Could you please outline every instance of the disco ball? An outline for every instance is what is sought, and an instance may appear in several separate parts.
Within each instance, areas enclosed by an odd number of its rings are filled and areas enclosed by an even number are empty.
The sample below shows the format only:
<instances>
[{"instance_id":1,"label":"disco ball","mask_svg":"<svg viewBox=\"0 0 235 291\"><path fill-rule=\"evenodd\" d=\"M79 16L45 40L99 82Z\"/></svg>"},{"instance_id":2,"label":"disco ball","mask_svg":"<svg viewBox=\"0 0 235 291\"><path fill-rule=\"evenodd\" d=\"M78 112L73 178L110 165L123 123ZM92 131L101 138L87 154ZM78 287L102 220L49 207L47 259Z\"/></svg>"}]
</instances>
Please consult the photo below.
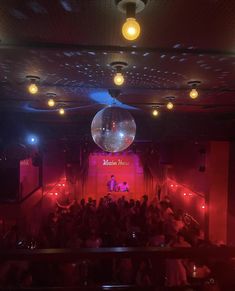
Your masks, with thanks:
<instances>
[{"instance_id":1,"label":"disco ball","mask_svg":"<svg viewBox=\"0 0 235 291\"><path fill-rule=\"evenodd\" d=\"M110 106L99 111L95 116L92 121L91 127L91 131L92 137L95 143L103 150L109 152L119 152L124 150L130 146L134 140L136 132L136 125L134 120L131 114L126 110L116 106Z\"/></svg>"}]
</instances>

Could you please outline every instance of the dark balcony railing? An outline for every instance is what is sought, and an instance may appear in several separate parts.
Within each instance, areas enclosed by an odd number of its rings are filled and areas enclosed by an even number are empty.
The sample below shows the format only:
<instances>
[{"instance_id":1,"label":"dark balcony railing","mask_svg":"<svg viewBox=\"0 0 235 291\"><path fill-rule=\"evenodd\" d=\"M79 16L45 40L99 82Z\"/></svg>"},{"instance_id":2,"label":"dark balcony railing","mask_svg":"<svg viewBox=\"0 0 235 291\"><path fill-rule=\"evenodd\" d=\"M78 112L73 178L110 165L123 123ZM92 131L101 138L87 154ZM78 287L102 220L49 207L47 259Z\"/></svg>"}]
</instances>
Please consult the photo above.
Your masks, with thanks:
<instances>
[{"instance_id":1,"label":"dark balcony railing","mask_svg":"<svg viewBox=\"0 0 235 291\"><path fill-rule=\"evenodd\" d=\"M91 248L71 249L42 249L26 250L24 249L0 250L0 262L9 261L21 261L38 262L48 264L55 264L65 262L76 262L80 260L96 260L125 258L126 257L136 259L147 258L153 260L177 259L175 258L210 260L219 262L230 261L235 257L235 247L225 247L179 248L174 248L164 247L160 248L154 247L115 247L113 248L99 248L95 249ZM199 279L196 285L192 285L191 287L179 287L176 289L168 289L163 286L151 286L143 287L132 285L126 285L102 284L98 286L94 285L90 286L66 287L47 287L13 288L0 288L0 291L20 290L35 291L76 291L117 290L135 290L139 291L162 290L213 290L217 290L212 288L203 289ZM233 280L227 288L226 291L235 290L235 280ZM217 289L223 291L226 289Z\"/></svg>"},{"instance_id":2,"label":"dark balcony railing","mask_svg":"<svg viewBox=\"0 0 235 291\"><path fill-rule=\"evenodd\" d=\"M126 257L134 257L138 256L140 258L164 258L162 259L171 258L188 258L192 259L199 258L203 259L207 258L222 259L235 258L235 247L212 247L190 248L182 248L160 247L113 247L109 248L92 248L70 249L40 249L28 250L22 249L0 250L0 260L19 260L42 261L69 261L71 262L75 260L82 259L92 259Z\"/></svg>"}]
</instances>

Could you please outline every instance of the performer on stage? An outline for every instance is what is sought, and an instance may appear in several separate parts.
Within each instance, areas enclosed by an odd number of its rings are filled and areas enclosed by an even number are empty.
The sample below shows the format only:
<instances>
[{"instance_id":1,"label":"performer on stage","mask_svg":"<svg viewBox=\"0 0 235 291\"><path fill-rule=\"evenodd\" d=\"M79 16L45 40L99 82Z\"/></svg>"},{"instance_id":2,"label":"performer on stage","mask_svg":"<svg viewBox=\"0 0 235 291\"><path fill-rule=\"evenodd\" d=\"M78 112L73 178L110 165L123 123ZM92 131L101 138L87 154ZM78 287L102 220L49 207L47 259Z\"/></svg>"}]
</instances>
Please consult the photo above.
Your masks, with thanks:
<instances>
[{"instance_id":1,"label":"performer on stage","mask_svg":"<svg viewBox=\"0 0 235 291\"><path fill-rule=\"evenodd\" d=\"M117 190L117 183L115 179L115 176L113 175L111 175L111 179L109 180L107 184L108 192L116 192Z\"/></svg>"},{"instance_id":2,"label":"performer on stage","mask_svg":"<svg viewBox=\"0 0 235 291\"><path fill-rule=\"evenodd\" d=\"M118 185L118 188L121 193L122 192L129 192L129 187L126 181L123 182Z\"/></svg>"}]
</instances>

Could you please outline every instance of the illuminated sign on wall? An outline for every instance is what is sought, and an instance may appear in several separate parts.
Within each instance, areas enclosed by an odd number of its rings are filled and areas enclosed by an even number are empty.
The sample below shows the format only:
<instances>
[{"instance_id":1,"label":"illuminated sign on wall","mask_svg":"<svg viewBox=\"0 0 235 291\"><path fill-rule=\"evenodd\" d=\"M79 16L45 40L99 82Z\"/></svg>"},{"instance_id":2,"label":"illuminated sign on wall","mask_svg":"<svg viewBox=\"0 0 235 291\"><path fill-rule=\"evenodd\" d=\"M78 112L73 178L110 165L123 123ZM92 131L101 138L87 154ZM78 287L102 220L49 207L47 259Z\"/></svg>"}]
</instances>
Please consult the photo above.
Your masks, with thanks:
<instances>
[{"instance_id":1,"label":"illuminated sign on wall","mask_svg":"<svg viewBox=\"0 0 235 291\"><path fill-rule=\"evenodd\" d=\"M107 159L103 159L103 164L101 165L106 166L129 166L130 164L129 162L121 160L121 159L116 160L118 161L112 160L111 161Z\"/></svg>"}]
</instances>

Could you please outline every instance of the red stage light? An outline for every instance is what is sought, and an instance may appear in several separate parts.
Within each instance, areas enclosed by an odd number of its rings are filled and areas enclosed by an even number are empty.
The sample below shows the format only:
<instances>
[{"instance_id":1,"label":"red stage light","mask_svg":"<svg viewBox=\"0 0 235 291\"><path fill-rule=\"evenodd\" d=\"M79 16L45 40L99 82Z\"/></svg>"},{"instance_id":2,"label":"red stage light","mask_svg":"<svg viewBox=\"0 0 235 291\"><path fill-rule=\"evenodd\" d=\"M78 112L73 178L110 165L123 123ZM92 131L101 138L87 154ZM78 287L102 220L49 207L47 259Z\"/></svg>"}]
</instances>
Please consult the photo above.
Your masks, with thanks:
<instances>
[{"instance_id":1,"label":"red stage light","mask_svg":"<svg viewBox=\"0 0 235 291\"><path fill-rule=\"evenodd\" d=\"M185 193L182 195L186 196L188 194Z\"/></svg>"},{"instance_id":2,"label":"red stage light","mask_svg":"<svg viewBox=\"0 0 235 291\"><path fill-rule=\"evenodd\" d=\"M63 187L65 187L65 184L62 184Z\"/></svg>"},{"instance_id":3,"label":"red stage light","mask_svg":"<svg viewBox=\"0 0 235 291\"><path fill-rule=\"evenodd\" d=\"M56 191L55 195L57 196L58 194Z\"/></svg>"},{"instance_id":4,"label":"red stage light","mask_svg":"<svg viewBox=\"0 0 235 291\"><path fill-rule=\"evenodd\" d=\"M174 187L174 185L172 184L169 186Z\"/></svg>"},{"instance_id":5,"label":"red stage light","mask_svg":"<svg viewBox=\"0 0 235 291\"><path fill-rule=\"evenodd\" d=\"M204 209L205 209L205 205L202 205L201 208Z\"/></svg>"},{"instance_id":6,"label":"red stage light","mask_svg":"<svg viewBox=\"0 0 235 291\"><path fill-rule=\"evenodd\" d=\"M192 193L187 194L190 196L192 196Z\"/></svg>"}]
</instances>

